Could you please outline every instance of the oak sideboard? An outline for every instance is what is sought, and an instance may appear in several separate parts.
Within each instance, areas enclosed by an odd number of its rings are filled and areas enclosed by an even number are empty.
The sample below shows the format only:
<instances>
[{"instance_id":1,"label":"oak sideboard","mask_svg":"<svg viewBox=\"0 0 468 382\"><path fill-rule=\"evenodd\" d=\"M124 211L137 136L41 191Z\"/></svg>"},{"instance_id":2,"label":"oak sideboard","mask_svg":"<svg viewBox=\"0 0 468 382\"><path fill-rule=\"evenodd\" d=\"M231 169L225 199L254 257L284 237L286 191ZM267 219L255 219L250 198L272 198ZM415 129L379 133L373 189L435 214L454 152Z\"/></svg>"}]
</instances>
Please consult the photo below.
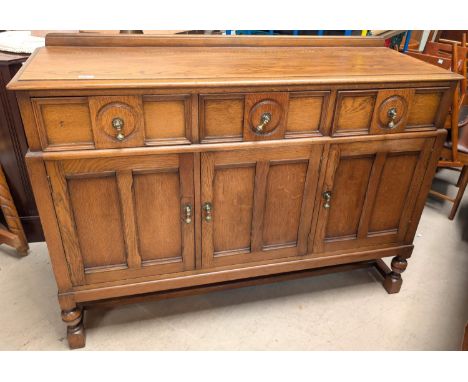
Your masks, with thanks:
<instances>
[{"instance_id":1,"label":"oak sideboard","mask_svg":"<svg viewBox=\"0 0 468 382\"><path fill-rule=\"evenodd\" d=\"M377 269L389 294L400 291L402 275L413 249L412 243L446 134L442 128L460 76L385 48L375 39L230 36L84 36L48 35L45 47L36 51L8 86L16 91L29 146L26 161L58 288L58 297L71 349L85 346L84 309L92 305L189 294L307 274L366 266ZM391 268L381 260L392 256Z\"/></svg>"}]
</instances>

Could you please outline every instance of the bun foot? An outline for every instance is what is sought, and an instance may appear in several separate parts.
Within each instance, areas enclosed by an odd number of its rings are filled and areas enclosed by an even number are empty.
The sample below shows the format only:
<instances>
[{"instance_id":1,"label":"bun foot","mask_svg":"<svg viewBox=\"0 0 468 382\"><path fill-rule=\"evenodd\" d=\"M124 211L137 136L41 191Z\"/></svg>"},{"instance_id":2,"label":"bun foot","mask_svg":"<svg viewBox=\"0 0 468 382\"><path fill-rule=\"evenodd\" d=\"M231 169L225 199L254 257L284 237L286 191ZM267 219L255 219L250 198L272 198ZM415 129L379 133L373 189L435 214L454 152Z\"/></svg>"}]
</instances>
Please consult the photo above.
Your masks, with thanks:
<instances>
[{"instance_id":1,"label":"bun foot","mask_svg":"<svg viewBox=\"0 0 468 382\"><path fill-rule=\"evenodd\" d=\"M403 258L397 256L392 259L391 266L392 271L385 275L385 279L383 285L386 291L390 294L398 293L400 291L403 281L401 275L405 270L407 266L407 260Z\"/></svg>"},{"instance_id":2,"label":"bun foot","mask_svg":"<svg viewBox=\"0 0 468 382\"><path fill-rule=\"evenodd\" d=\"M83 316L84 316L82 308L77 308L67 311L62 311L62 320L66 323L67 327L67 338L70 349L76 349L81 348L85 346L86 338L85 329L83 323Z\"/></svg>"}]
</instances>

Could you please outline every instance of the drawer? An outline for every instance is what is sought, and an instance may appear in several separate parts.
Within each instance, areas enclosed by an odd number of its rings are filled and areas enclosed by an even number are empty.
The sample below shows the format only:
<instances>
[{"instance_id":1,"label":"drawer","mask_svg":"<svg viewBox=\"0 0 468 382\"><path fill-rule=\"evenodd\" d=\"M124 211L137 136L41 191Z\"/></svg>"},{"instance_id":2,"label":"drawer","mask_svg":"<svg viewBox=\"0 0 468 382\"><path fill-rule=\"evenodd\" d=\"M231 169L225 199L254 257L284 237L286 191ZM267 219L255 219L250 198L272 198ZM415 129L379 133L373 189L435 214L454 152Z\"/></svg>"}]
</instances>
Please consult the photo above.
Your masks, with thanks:
<instances>
[{"instance_id":1,"label":"drawer","mask_svg":"<svg viewBox=\"0 0 468 382\"><path fill-rule=\"evenodd\" d=\"M332 136L399 133L418 129L435 129L442 126L444 117L441 112L444 108L444 102L449 102L451 96L449 87L430 88L384 89L378 90L338 91L333 121Z\"/></svg>"},{"instance_id":2,"label":"drawer","mask_svg":"<svg viewBox=\"0 0 468 382\"><path fill-rule=\"evenodd\" d=\"M200 137L202 143L249 141L320 136L324 124L330 93L326 91L307 91L301 92L240 93L232 94L205 94L200 96L199 111L199 119Z\"/></svg>"},{"instance_id":3,"label":"drawer","mask_svg":"<svg viewBox=\"0 0 468 382\"><path fill-rule=\"evenodd\" d=\"M43 149L47 151L104 148L118 148L163 145L184 144L191 143L192 134L191 127L191 100L190 95L161 96L157 95L146 95L144 96L101 96L77 97L32 98L32 103L39 137Z\"/></svg>"}]
</instances>

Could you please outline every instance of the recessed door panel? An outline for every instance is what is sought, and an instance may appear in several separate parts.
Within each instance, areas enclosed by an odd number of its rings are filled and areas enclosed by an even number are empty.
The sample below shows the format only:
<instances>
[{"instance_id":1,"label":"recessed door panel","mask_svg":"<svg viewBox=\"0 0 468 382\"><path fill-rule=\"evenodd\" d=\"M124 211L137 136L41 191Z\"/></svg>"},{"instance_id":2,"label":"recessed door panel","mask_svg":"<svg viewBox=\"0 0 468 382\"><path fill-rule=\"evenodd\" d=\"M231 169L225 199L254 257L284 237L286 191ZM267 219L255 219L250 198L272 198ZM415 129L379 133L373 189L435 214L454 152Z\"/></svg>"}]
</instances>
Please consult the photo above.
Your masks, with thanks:
<instances>
[{"instance_id":1,"label":"recessed door panel","mask_svg":"<svg viewBox=\"0 0 468 382\"><path fill-rule=\"evenodd\" d=\"M397 230L399 225L402 210L411 185L418 160L418 152L406 153L392 155L388 155L383 168L380 183L377 189L375 199L372 215L370 219L369 232L377 232L382 231Z\"/></svg>"},{"instance_id":2,"label":"recessed door panel","mask_svg":"<svg viewBox=\"0 0 468 382\"><path fill-rule=\"evenodd\" d=\"M115 173L104 177L74 178L68 179L68 186L72 208L85 269L90 270L94 268L126 265L125 247L122 222L120 212L120 203Z\"/></svg>"},{"instance_id":3,"label":"recessed door panel","mask_svg":"<svg viewBox=\"0 0 468 382\"><path fill-rule=\"evenodd\" d=\"M265 212L263 226L263 245L267 247L270 246L294 246L297 244L298 232L306 177L307 173L308 161L306 160L297 163L271 164L269 170L266 191L266 197Z\"/></svg>"},{"instance_id":4,"label":"recessed door panel","mask_svg":"<svg viewBox=\"0 0 468 382\"><path fill-rule=\"evenodd\" d=\"M368 185L374 158L373 156L366 156L362 157L357 157L343 158L340 162L336 171L333 190L333 202L330 207L328 214L328 221L326 233L326 238L343 237L357 235L358 227Z\"/></svg>"},{"instance_id":5,"label":"recessed door panel","mask_svg":"<svg viewBox=\"0 0 468 382\"><path fill-rule=\"evenodd\" d=\"M250 251L250 245L251 227L253 208L254 187L255 175L255 166L247 164L243 166L222 168L217 169L214 176L213 195L213 204L217 207L213 211L214 252L218 254L230 251Z\"/></svg>"},{"instance_id":6,"label":"recessed door panel","mask_svg":"<svg viewBox=\"0 0 468 382\"><path fill-rule=\"evenodd\" d=\"M181 230L180 185L180 176L177 170L172 171L144 173L134 173L133 178L134 186L135 212L138 235L138 241L141 257L143 262L175 258L181 258L181 247L182 243Z\"/></svg>"}]
</instances>

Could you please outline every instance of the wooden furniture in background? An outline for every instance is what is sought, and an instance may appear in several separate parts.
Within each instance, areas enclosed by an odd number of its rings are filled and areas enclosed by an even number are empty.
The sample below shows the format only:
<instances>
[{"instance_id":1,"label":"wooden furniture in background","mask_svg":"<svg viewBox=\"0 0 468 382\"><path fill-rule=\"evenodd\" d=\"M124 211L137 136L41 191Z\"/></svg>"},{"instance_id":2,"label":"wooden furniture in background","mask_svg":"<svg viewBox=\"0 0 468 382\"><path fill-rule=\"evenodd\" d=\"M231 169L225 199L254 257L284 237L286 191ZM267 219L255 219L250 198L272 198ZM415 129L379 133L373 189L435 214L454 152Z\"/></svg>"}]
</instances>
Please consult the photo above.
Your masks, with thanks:
<instances>
[{"instance_id":1,"label":"wooden furniture in background","mask_svg":"<svg viewBox=\"0 0 468 382\"><path fill-rule=\"evenodd\" d=\"M439 32L436 37L436 41L447 44L454 44L454 43L461 46L467 46L467 41L468 31L464 31L458 30L460 31L451 30L453 31L437 31ZM468 60L467 59L465 63L468 67Z\"/></svg>"},{"instance_id":2,"label":"wooden furniture in background","mask_svg":"<svg viewBox=\"0 0 468 382\"><path fill-rule=\"evenodd\" d=\"M442 151L442 160L438 163L442 167L463 167L465 164L459 157L460 148L459 143L460 130L468 125L468 106L465 105L467 81L467 70L466 63L468 51L466 44L466 35L464 35L461 47L455 43L451 44L433 43L429 43L425 46L427 51L431 50L430 54L438 54L438 57L451 57L451 70L463 76L460 86L456 88L451 108L449 112L449 116L446 121L445 126L450 132L447 143Z\"/></svg>"},{"instance_id":3,"label":"wooden furniture in background","mask_svg":"<svg viewBox=\"0 0 468 382\"><path fill-rule=\"evenodd\" d=\"M456 41L461 42L464 34L468 34L468 30L438 30L437 33L436 40L442 42L447 42L451 43L452 41Z\"/></svg>"},{"instance_id":4,"label":"wooden furniture in background","mask_svg":"<svg viewBox=\"0 0 468 382\"><path fill-rule=\"evenodd\" d=\"M430 193L435 197L449 201L453 204L449 217L450 221L454 219L468 182L468 105L466 105L467 71L467 67L468 49L466 41L466 34L463 34L461 44L454 43L427 42L423 53L409 52L409 55L437 66L448 69L463 76L460 86L456 88L450 111L444 127L450 131L448 138L441 153L441 159L438 164L439 167L457 168L461 168L460 176L456 185L458 187L457 194L454 198L431 189Z\"/></svg>"},{"instance_id":5,"label":"wooden furniture in background","mask_svg":"<svg viewBox=\"0 0 468 382\"><path fill-rule=\"evenodd\" d=\"M27 172L24 157L28 148L26 139L16 98L14 93L6 90L6 85L13 77L21 67L28 56L5 53L0 53L0 164L3 168L15 204L27 237L29 242L39 241L43 241L44 237ZM0 223L6 223L0 212Z\"/></svg>"},{"instance_id":6,"label":"wooden furniture in background","mask_svg":"<svg viewBox=\"0 0 468 382\"><path fill-rule=\"evenodd\" d=\"M23 256L27 255L29 248L25 234L13 200L1 165L0 166L0 207L6 222L6 226L0 224L0 244L6 244L16 249L19 254Z\"/></svg>"},{"instance_id":7,"label":"wooden furniture in background","mask_svg":"<svg viewBox=\"0 0 468 382\"><path fill-rule=\"evenodd\" d=\"M85 346L83 311L87 306L124 300L189 294L255 283L313 269L325 272L343 270L342 266L375 266L383 277L387 293L398 293L413 246L413 241L446 133L442 128L460 75L409 58L382 46L382 39L227 36L78 36L48 36L45 48L39 50L8 86L16 90L31 151L27 155L28 168L40 214L59 291L58 297L71 348ZM382 260L392 256L391 270Z\"/></svg>"}]
</instances>

